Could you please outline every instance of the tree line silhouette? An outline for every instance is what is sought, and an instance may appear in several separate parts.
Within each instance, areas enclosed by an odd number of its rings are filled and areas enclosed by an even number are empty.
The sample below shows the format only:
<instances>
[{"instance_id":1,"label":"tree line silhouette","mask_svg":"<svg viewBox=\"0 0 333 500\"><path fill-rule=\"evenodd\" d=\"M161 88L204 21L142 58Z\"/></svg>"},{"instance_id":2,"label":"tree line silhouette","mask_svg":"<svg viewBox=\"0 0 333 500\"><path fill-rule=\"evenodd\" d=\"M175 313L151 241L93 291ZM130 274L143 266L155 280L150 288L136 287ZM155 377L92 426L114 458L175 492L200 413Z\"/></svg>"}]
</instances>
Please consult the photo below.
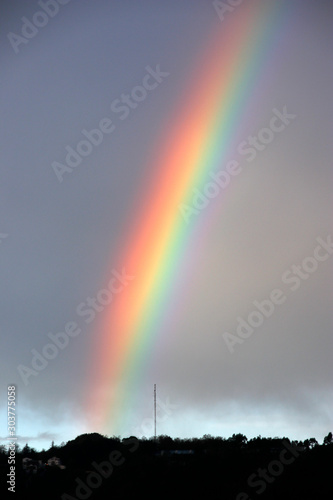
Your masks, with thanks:
<instances>
[{"instance_id":1,"label":"tree line silhouette","mask_svg":"<svg viewBox=\"0 0 333 500\"><path fill-rule=\"evenodd\" d=\"M227 438L205 435L201 438L181 439L162 435L155 438L137 438L133 436L126 439L103 436L97 433L83 434L72 440L57 446L53 442L48 450L37 451L26 444L22 449L16 448L16 499L26 498L56 500L132 499L142 495L145 499L181 499L195 496L207 499L250 500L300 499L319 500L332 497L331 474L333 460L333 439L330 431L321 444L313 437L302 441L292 441L287 438L267 438L259 436L251 439L240 433ZM8 490L8 451L4 445L0 449L1 491L1 498L10 498Z\"/></svg>"}]
</instances>

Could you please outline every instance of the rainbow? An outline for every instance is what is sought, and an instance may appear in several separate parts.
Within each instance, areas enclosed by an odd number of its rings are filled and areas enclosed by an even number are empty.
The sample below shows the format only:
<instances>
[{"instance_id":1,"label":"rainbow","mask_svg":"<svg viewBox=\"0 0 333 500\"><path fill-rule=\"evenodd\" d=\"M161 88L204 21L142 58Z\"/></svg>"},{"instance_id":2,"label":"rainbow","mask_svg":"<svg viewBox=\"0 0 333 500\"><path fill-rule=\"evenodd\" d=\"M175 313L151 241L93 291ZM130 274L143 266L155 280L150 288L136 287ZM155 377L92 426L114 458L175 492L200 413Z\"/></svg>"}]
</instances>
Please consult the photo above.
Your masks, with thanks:
<instances>
[{"instance_id":1,"label":"rainbow","mask_svg":"<svg viewBox=\"0 0 333 500\"><path fill-rule=\"evenodd\" d=\"M185 93L165 127L162 136L151 152L143 184L133 211L133 217L121 239L117 267L113 260L112 267L123 269L134 278L112 302L100 319L93 334L93 351L89 373L87 412L94 430L110 434L126 433L126 419L131 413L145 365L157 340L165 330L165 324L173 306L172 298L181 280L183 266L187 263L190 244L210 212L192 216L187 224L179 207L192 204L193 189L200 189L210 180L209 173L221 170L234 153L235 142L253 114L253 104L264 92L268 92L273 60L281 54L280 44L284 41L286 28L290 20L290 2L272 2L250 1L241 5L220 22L217 16L213 32L197 61Z\"/></svg>"}]
</instances>

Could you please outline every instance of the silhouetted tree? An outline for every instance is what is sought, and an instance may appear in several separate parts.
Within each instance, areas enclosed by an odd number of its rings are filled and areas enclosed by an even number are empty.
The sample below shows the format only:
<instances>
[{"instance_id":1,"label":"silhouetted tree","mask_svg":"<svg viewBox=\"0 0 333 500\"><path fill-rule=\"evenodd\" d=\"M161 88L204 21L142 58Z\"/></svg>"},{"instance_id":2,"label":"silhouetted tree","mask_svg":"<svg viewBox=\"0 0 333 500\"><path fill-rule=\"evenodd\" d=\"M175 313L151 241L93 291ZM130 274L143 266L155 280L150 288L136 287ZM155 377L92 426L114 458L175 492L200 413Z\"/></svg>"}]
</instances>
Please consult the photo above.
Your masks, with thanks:
<instances>
[{"instance_id":1,"label":"silhouetted tree","mask_svg":"<svg viewBox=\"0 0 333 500\"><path fill-rule=\"evenodd\" d=\"M311 449L315 447L315 446L319 444L318 443L316 439L314 438L309 438L311 439L306 439L303 444L304 444L304 445L307 449Z\"/></svg>"},{"instance_id":2,"label":"silhouetted tree","mask_svg":"<svg viewBox=\"0 0 333 500\"><path fill-rule=\"evenodd\" d=\"M328 445L333 443L333 439L332 432L329 432L327 436L324 437L323 443L324 445Z\"/></svg>"},{"instance_id":3,"label":"silhouetted tree","mask_svg":"<svg viewBox=\"0 0 333 500\"><path fill-rule=\"evenodd\" d=\"M25 446L24 446L22 450L22 454L23 456L27 456L31 454L31 449L27 443L26 444Z\"/></svg>"},{"instance_id":4,"label":"silhouetted tree","mask_svg":"<svg viewBox=\"0 0 333 500\"><path fill-rule=\"evenodd\" d=\"M233 434L231 438L230 437L230 441L235 443L236 444L240 446L245 445L247 441L247 437L244 435L240 433L236 434Z\"/></svg>"}]
</instances>

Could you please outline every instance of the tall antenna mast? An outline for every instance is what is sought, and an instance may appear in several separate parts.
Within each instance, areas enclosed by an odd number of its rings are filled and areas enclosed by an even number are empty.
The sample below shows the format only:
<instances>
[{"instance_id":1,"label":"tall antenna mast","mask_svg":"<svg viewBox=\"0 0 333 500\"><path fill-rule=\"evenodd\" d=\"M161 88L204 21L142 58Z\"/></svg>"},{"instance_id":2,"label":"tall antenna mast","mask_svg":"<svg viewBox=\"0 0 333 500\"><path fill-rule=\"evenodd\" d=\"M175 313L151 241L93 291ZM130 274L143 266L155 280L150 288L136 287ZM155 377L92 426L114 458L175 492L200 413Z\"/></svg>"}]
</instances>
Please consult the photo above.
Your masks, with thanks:
<instances>
[{"instance_id":1,"label":"tall antenna mast","mask_svg":"<svg viewBox=\"0 0 333 500\"><path fill-rule=\"evenodd\" d=\"M154 384L154 438L156 441L156 384Z\"/></svg>"}]
</instances>

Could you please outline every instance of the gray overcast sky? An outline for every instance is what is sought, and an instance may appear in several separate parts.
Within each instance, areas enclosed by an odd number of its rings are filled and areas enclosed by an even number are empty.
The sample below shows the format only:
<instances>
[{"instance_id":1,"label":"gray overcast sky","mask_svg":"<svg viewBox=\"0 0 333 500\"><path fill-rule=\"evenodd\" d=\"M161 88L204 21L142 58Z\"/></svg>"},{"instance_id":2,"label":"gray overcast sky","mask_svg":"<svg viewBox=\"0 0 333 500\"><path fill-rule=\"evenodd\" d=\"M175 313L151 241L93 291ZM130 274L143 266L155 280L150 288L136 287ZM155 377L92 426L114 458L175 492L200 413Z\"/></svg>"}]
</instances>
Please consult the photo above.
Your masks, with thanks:
<instances>
[{"instance_id":1,"label":"gray overcast sky","mask_svg":"<svg viewBox=\"0 0 333 500\"><path fill-rule=\"evenodd\" d=\"M0 253L1 409L0 438L7 437L6 385L17 384L17 432L21 440L38 448L96 430L88 427L84 416L85 378L91 367L91 327L81 324L83 331L26 386L17 370L18 365L31 366L31 349L41 350L48 341L47 333L62 331L68 321L77 320L76 308L79 303L98 292L116 253L124 228L133 215L133 200L138 194L149 153L159 139L171 112L190 86L193 68L213 30L226 29L229 18L221 22L211 0L84 0L67 2L34 36L19 44L7 33L22 34L23 16L31 20L40 7L36 1L3 0L1 4L1 106ZM319 237L328 242L332 233L332 122L332 4L327 0L311 1L294 1L297 15L293 15L281 53L266 64L271 83L252 102L253 109L242 126L234 144L268 125L275 107L297 116L251 163L235 149L234 157L242 163L242 173L233 179L224 199L220 196L200 216L197 223L206 227L204 240L194 234L188 257L191 264L170 300L177 305L151 357L146 362L146 372L127 432L151 435L153 431L144 419L151 416L153 382L157 383L161 402L171 402L168 411L160 409L159 433L175 436L229 435L242 431L249 437L257 435L283 435L303 439L314 436L320 441L332 428L332 261L329 245L322 248L316 270L299 279L299 289L293 290L288 271L313 256ZM64 162L67 144L74 148L83 137L80 130L96 128L102 118L111 117L110 104L142 82L147 66L156 67L171 74L124 120L114 119L116 127L60 184L51 165L55 161ZM231 353L223 333L235 334L239 317L245 319L256 309L252 302L266 300L277 287L286 299ZM241 16L242 4L228 15ZM254 0L254 4L274 3L274 0ZM313 266L313 258L303 265Z\"/></svg>"}]
</instances>

